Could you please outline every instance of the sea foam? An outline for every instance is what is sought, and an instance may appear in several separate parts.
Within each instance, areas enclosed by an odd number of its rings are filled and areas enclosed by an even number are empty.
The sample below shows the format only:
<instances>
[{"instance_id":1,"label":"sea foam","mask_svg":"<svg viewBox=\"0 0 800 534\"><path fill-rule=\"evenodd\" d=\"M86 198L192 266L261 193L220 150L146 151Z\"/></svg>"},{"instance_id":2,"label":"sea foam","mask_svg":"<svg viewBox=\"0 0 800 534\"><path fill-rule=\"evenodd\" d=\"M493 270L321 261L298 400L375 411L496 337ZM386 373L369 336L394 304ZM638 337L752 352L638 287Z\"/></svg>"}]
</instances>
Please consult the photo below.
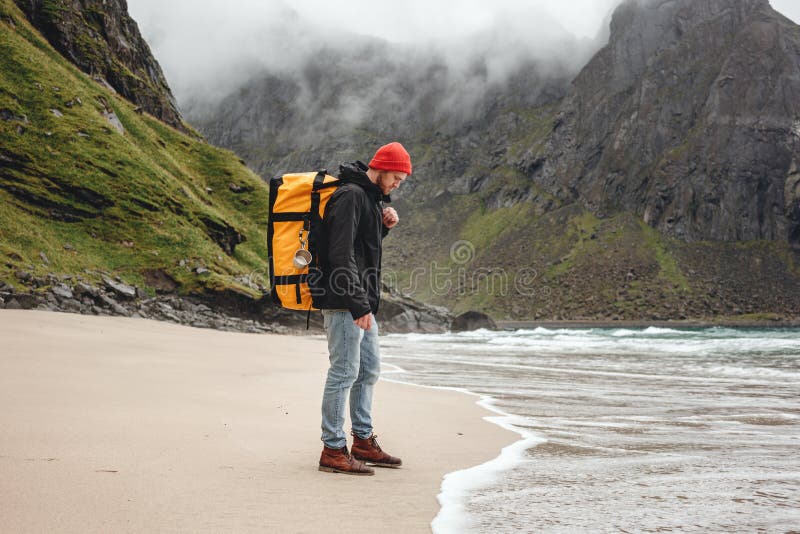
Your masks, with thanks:
<instances>
[{"instance_id":1,"label":"sea foam","mask_svg":"<svg viewBox=\"0 0 800 534\"><path fill-rule=\"evenodd\" d=\"M477 404L498 415L483 417L488 421L520 435L521 439L503 448L496 458L475 466L446 474L443 478L440 492L437 498L441 507L439 512L432 522L431 527L434 534L462 533L468 530L472 523L471 517L465 510L470 497L475 491L488 486L497 481L502 474L532 460L526 460L526 450L547 441L544 436L524 428L531 422L526 418L509 414L498 408L491 396L480 395L463 388L432 386L426 386L391 378L385 378L385 374L404 374L405 370L394 364L383 364L393 369L383 373L382 380L417 387L454 391L479 398Z\"/></svg>"}]
</instances>

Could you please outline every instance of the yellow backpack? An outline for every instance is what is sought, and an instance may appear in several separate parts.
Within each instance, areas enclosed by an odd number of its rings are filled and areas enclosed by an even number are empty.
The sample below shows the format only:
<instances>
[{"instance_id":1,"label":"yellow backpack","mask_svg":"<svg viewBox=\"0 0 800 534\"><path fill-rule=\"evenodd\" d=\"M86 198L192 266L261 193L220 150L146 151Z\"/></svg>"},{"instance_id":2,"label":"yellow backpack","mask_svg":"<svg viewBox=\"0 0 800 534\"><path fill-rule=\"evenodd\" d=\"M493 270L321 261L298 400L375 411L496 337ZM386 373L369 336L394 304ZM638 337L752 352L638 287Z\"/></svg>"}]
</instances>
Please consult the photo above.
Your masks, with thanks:
<instances>
[{"instance_id":1,"label":"yellow backpack","mask_svg":"<svg viewBox=\"0 0 800 534\"><path fill-rule=\"evenodd\" d=\"M269 216L268 221L268 247L271 293L273 301L278 305L293 310L316 310L308 281L310 272L318 268L318 237L326 204L341 181L323 171L288 174L270 180Z\"/></svg>"}]
</instances>

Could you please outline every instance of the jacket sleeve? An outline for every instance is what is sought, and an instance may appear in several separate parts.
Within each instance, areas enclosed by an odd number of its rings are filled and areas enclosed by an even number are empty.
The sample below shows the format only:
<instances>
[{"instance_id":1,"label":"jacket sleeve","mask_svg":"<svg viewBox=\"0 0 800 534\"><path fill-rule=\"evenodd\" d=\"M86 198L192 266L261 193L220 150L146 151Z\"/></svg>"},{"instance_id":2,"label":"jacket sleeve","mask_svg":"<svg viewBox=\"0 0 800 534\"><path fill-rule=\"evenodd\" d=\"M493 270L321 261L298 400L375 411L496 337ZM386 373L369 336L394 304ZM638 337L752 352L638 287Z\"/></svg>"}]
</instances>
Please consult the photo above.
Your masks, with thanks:
<instances>
[{"instance_id":1,"label":"jacket sleeve","mask_svg":"<svg viewBox=\"0 0 800 534\"><path fill-rule=\"evenodd\" d=\"M382 202L380 203L381 219L381 237L382 239L386 237L390 231L390 228L389 228L383 224L382 219L383 221L383 211L385 207L384 203Z\"/></svg>"},{"instance_id":2,"label":"jacket sleeve","mask_svg":"<svg viewBox=\"0 0 800 534\"><path fill-rule=\"evenodd\" d=\"M366 291L361 284L361 278L355 256L355 244L358 233L358 228L364 206L364 199L356 191L344 189L336 192L327 204L324 215L324 219L328 232L328 263L330 268L329 279L329 290L342 297L355 320L371 312L371 307L368 300Z\"/></svg>"}]
</instances>

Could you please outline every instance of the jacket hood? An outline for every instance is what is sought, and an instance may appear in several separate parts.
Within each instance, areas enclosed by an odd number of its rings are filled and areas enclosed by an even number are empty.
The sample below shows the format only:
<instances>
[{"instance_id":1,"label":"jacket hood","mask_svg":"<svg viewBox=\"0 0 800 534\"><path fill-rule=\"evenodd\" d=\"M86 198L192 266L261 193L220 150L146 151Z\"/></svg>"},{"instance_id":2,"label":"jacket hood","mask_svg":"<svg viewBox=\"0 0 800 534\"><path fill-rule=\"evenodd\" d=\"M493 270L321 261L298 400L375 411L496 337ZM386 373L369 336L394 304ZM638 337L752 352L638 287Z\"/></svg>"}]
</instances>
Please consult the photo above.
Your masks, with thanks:
<instances>
[{"instance_id":1,"label":"jacket hood","mask_svg":"<svg viewBox=\"0 0 800 534\"><path fill-rule=\"evenodd\" d=\"M390 195L384 195L380 188L370 180L366 173L369 167L361 161L354 161L356 162L344 163L339 166L339 178L344 181L349 182L353 182L361 187L371 196L375 197L376 200L381 200L385 202L391 202Z\"/></svg>"}]
</instances>

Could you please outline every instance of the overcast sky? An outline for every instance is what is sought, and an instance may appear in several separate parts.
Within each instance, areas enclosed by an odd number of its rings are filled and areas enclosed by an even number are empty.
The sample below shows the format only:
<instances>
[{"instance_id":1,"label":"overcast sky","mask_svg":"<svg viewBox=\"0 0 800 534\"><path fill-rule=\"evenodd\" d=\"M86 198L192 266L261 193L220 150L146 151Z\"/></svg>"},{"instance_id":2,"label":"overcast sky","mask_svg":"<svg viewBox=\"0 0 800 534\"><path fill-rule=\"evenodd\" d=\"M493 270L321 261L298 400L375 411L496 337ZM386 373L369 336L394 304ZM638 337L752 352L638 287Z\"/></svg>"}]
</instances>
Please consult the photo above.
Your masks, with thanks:
<instances>
[{"instance_id":1,"label":"overcast sky","mask_svg":"<svg viewBox=\"0 0 800 534\"><path fill-rule=\"evenodd\" d=\"M797 23L800 24L800 0L770 0L772 7Z\"/></svg>"},{"instance_id":2,"label":"overcast sky","mask_svg":"<svg viewBox=\"0 0 800 534\"><path fill-rule=\"evenodd\" d=\"M414 46L433 41L441 43L458 42L463 36L482 32L505 40L499 49L532 47L538 50L568 34L587 39L593 39L605 24L611 11L621 0L410 0L387 2L376 0L350 0L335 2L323 0L129 0L129 10L160 63L178 99L205 86L220 85L220 78L239 76L242 65L257 63L276 69L293 67L322 43L335 47L343 32L377 37ZM771 0L773 7L800 23L800 0Z\"/></svg>"}]
</instances>

